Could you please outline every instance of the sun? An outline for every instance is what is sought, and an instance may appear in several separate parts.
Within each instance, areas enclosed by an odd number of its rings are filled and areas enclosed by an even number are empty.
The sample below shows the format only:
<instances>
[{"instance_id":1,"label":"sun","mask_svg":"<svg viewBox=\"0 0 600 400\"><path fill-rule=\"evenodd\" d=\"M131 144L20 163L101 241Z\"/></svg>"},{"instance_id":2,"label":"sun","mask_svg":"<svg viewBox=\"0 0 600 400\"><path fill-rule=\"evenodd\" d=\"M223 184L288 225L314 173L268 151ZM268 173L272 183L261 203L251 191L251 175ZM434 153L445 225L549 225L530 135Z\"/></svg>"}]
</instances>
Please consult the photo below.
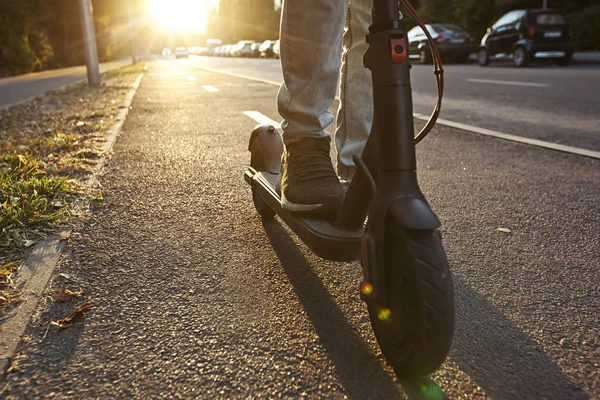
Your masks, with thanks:
<instances>
[{"instance_id":1,"label":"sun","mask_svg":"<svg viewBox=\"0 0 600 400\"><path fill-rule=\"evenodd\" d=\"M185 31L206 32L209 8L216 4L215 0L148 0L148 7L153 17L160 26L166 29L173 30Z\"/></svg>"}]
</instances>

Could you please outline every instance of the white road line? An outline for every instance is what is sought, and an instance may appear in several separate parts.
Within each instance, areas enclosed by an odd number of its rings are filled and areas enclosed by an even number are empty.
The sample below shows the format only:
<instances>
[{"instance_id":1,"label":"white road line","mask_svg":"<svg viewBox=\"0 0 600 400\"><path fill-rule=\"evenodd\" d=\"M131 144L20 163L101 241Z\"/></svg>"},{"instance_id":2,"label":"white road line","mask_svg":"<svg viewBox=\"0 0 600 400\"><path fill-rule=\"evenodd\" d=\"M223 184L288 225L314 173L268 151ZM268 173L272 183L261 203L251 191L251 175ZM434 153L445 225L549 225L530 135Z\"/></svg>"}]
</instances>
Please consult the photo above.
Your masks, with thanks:
<instances>
[{"instance_id":1,"label":"white road line","mask_svg":"<svg viewBox=\"0 0 600 400\"><path fill-rule=\"evenodd\" d=\"M251 80L264 83L270 85L277 86L281 86L281 82L278 82L264 79L246 75L234 73L230 72L203 66L195 65L197 64L187 63L187 65L200 69L225 75L245 79Z\"/></svg>"},{"instance_id":2,"label":"white road line","mask_svg":"<svg viewBox=\"0 0 600 400\"><path fill-rule=\"evenodd\" d=\"M466 81L477 83L492 84L509 85L516 86L539 87L551 87L551 84L541 83L524 82L512 81L492 80L482 79L466 79Z\"/></svg>"},{"instance_id":3,"label":"white road line","mask_svg":"<svg viewBox=\"0 0 600 400\"><path fill-rule=\"evenodd\" d=\"M600 152L538 140L503 133L487 129L464 124L444 119L438 118L437 124L463 130L469 132L497 138L543 148L559 151L592 158L600 159ZM187 64L200 69L225 75L251 80L279 87L282 83L244 75L238 74L192 64ZM414 113L414 117L421 120L428 121L429 116ZM256 121L256 119L245 112L245 114ZM280 128L280 124L273 124L276 128ZM265 123L272 123L273 121L267 118L270 122ZM338 96L335 100L340 100ZM258 123L263 123L262 120Z\"/></svg>"},{"instance_id":4,"label":"white road line","mask_svg":"<svg viewBox=\"0 0 600 400\"><path fill-rule=\"evenodd\" d=\"M188 75L187 78L187 79L191 81L195 81L197 79L196 77L192 75Z\"/></svg>"},{"instance_id":5,"label":"white road line","mask_svg":"<svg viewBox=\"0 0 600 400\"><path fill-rule=\"evenodd\" d=\"M243 114L244 114L260 124L268 124L273 126L277 129L280 129L280 123L275 121L271 119L265 115L257 111L244 111Z\"/></svg>"},{"instance_id":6,"label":"white road line","mask_svg":"<svg viewBox=\"0 0 600 400\"><path fill-rule=\"evenodd\" d=\"M584 156L597 159L600 159L600 152L564 145L513 135L503 133L483 128L468 125L438 118L437 123L438 124L467 131L474 133L511 141L534 146ZM418 114L414 114L414 117L425 121L429 120L429 116Z\"/></svg>"},{"instance_id":7,"label":"white road line","mask_svg":"<svg viewBox=\"0 0 600 400\"><path fill-rule=\"evenodd\" d=\"M216 87L209 85L202 85L203 89L208 92L217 92L219 91Z\"/></svg>"}]
</instances>

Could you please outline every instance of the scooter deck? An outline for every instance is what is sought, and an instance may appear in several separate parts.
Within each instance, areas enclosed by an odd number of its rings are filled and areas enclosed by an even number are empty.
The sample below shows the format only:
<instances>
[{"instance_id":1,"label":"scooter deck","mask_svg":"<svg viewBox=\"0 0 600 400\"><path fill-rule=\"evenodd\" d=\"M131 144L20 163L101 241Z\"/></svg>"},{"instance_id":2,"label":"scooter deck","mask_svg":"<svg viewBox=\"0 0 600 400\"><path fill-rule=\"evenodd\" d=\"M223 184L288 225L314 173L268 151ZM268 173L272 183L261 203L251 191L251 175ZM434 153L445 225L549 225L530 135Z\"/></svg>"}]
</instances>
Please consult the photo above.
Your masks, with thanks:
<instances>
[{"instance_id":1,"label":"scooter deck","mask_svg":"<svg viewBox=\"0 0 600 400\"><path fill-rule=\"evenodd\" d=\"M282 208L279 194L276 188L280 175L267 172L259 172L250 167L245 174L246 181L253 186L260 196L274 211L301 239L315 254L324 259L335 261L354 261L360 259L361 250L360 244L363 228L351 231L339 229L323 216L315 215L305 215L297 213L291 213Z\"/></svg>"}]
</instances>

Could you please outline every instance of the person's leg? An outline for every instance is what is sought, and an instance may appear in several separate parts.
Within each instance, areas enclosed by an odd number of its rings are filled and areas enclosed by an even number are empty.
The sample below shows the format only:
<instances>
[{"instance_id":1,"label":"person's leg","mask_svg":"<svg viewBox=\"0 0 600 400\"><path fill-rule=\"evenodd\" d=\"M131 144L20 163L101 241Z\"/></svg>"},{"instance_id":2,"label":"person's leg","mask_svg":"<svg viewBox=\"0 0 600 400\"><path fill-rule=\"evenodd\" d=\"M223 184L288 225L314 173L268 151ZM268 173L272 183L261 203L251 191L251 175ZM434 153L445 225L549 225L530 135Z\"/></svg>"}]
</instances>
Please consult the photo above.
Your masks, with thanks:
<instances>
[{"instance_id":1,"label":"person's leg","mask_svg":"<svg viewBox=\"0 0 600 400\"><path fill-rule=\"evenodd\" d=\"M284 0L283 4L280 37L280 55L284 82L278 94L278 110L284 120L282 124L284 144L288 144L305 137L329 137L325 129L335 119L328 110L335 98L340 70L342 36L348 0Z\"/></svg>"},{"instance_id":2,"label":"person's leg","mask_svg":"<svg viewBox=\"0 0 600 400\"><path fill-rule=\"evenodd\" d=\"M340 83L340 105L337 116L337 128L335 132L335 140L337 152L337 172L341 180L346 184L351 180L354 173L354 164L352 157L361 154L371 129L373 117L373 100L371 74L363 65L363 57L368 48L366 37L371 20L372 0L351 0L347 12L343 43L342 71Z\"/></svg>"},{"instance_id":3,"label":"person's leg","mask_svg":"<svg viewBox=\"0 0 600 400\"><path fill-rule=\"evenodd\" d=\"M341 204L344 193L329 156L330 136L325 130L333 121L334 117L328 110L335 98L341 63L341 46L345 14L348 0L285 0L283 4L280 40L280 53L284 82L278 94L278 109L284 120L282 125L285 150L282 159L282 169L281 190L282 206L289 211L302 212L327 211L336 212Z\"/></svg>"}]
</instances>

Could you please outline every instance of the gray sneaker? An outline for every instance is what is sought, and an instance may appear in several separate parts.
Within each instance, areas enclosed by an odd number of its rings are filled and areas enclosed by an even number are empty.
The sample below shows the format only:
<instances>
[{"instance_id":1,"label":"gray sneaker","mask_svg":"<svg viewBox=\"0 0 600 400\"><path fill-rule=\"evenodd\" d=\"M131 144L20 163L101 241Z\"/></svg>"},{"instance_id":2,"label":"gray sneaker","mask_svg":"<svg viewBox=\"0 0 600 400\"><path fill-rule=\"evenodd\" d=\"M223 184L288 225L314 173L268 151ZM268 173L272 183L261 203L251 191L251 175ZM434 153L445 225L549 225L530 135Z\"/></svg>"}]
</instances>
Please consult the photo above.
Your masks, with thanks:
<instances>
[{"instance_id":1,"label":"gray sneaker","mask_svg":"<svg viewBox=\"0 0 600 400\"><path fill-rule=\"evenodd\" d=\"M343 187L332 165L330 154L330 138L306 138L293 143L287 146L282 156L281 198L282 207L288 211L295 212L313 213L320 212L334 213L339 211L344 195Z\"/></svg>"}]
</instances>

